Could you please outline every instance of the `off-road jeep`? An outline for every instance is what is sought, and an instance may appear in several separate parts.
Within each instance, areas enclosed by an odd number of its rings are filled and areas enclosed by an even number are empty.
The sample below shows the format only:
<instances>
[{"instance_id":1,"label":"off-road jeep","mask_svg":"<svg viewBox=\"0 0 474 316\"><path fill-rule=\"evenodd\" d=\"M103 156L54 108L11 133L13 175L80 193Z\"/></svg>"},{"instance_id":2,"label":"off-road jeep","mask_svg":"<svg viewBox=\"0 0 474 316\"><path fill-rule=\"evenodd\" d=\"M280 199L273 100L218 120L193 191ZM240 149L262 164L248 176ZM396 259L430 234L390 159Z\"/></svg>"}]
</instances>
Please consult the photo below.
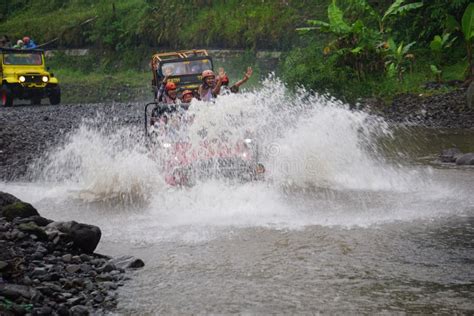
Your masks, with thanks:
<instances>
[{"instance_id":1,"label":"off-road jeep","mask_svg":"<svg viewBox=\"0 0 474 316\"><path fill-rule=\"evenodd\" d=\"M0 48L0 77L1 81L0 94L1 106L12 106L14 99L24 99L31 100L31 104L40 104L42 98L49 98L50 104L55 105L59 104L61 99L60 89L57 78L51 73L46 70L44 53L42 50L32 49L12 49Z\"/></svg>"}]
</instances>

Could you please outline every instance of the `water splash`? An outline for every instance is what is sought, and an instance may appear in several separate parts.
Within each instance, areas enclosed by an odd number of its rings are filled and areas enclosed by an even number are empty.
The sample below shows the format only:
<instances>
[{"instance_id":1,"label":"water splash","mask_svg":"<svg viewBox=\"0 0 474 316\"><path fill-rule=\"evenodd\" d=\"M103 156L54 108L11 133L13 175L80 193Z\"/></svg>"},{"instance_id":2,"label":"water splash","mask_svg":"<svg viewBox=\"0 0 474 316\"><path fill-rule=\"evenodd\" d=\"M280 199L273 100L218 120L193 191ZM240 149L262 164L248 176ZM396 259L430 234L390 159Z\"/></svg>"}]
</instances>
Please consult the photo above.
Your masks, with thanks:
<instances>
[{"instance_id":1,"label":"water splash","mask_svg":"<svg viewBox=\"0 0 474 316\"><path fill-rule=\"evenodd\" d=\"M330 97L309 93L303 90L291 93L279 79L269 77L258 91L220 97L213 105L194 100L188 112L194 117L194 122L186 131L186 136L192 144L198 145L202 138L203 128L209 138L225 135L229 141L236 141L251 132L259 144L267 173L265 182L234 183L218 180L197 183L193 188L173 188L165 184L160 169L160 163L146 147L141 126L117 125L110 118L98 117L82 123L80 128L68 135L61 146L53 149L32 167L36 184L67 188L69 197L56 203L55 207L45 207L53 213L52 217L80 220L97 224L104 228L104 236L117 241L129 238L138 243L172 239L198 240L210 238L214 230L249 227L301 228L307 225L355 225L364 226L396 220L410 220L465 210L465 204L455 202L463 199L464 193L451 190L433 181L433 169L417 168L386 161L380 150L378 139L392 137L391 128L384 120L361 111L352 111L344 104ZM447 205L455 205L451 210Z\"/></svg>"}]
</instances>

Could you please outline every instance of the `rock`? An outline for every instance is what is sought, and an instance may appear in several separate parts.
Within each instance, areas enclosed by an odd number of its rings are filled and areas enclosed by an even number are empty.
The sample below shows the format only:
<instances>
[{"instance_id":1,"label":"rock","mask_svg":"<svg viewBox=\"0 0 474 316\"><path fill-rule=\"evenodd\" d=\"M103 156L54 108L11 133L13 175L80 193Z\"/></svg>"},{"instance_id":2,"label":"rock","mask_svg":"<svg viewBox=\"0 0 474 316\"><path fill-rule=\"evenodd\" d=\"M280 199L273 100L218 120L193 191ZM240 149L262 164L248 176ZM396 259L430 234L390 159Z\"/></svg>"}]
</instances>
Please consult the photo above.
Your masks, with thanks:
<instances>
[{"instance_id":1,"label":"rock","mask_svg":"<svg viewBox=\"0 0 474 316\"><path fill-rule=\"evenodd\" d=\"M79 271L80 269L80 265L75 264L71 264L71 265L66 266L65 270L69 273L75 273Z\"/></svg>"},{"instance_id":2,"label":"rock","mask_svg":"<svg viewBox=\"0 0 474 316\"><path fill-rule=\"evenodd\" d=\"M132 256L123 256L121 257L115 258L108 261L108 263L112 264L116 267L122 269L134 269L143 267L145 265L143 261L142 260Z\"/></svg>"},{"instance_id":3,"label":"rock","mask_svg":"<svg viewBox=\"0 0 474 316\"><path fill-rule=\"evenodd\" d=\"M32 234L36 236L40 240L45 240L49 239L45 231L35 223L33 222L29 222L27 223L23 223L18 225L18 229L29 234Z\"/></svg>"},{"instance_id":4,"label":"rock","mask_svg":"<svg viewBox=\"0 0 474 316\"><path fill-rule=\"evenodd\" d=\"M2 261L0 261L0 271L4 270L5 269L9 266L8 262Z\"/></svg>"},{"instance_id":5,"label":"rock","mask_svg":"<svg viewBox=\"0 0 474 316\"><path fill-rule=\"evenodd\" d=\"M73 306L70 310L70 315L73 316L87 316L90 314L88 309L86 306L80 305L75 305L77 306Z\"/></svg>"},{"instance_id":6,"label":"rock","mask_svg":"<svg viewBox=\"0 0 474 316\"><path fill-rule=\"evenodd\" d=\"M61 304L56 311L59 316L70 316L71 313L70 312L66 305L62 304Z\"/></svg>"},{"instance_id":7,"label":"rock","mask_svg":"<svg viewBox=\"0 0 474 316\"><path fill-rule=\"evenodd\" d=\"M73 242L73 246L87 253L93 253L99 242L101 237L101 232L99 227L91 225L86 224L78 223L74 221L68 222L53 222L47 226L47 230L50 234L58 231L66 235Z\"/></svg>"},{"instance_id":8,"label":"rock","mask_svg":"<svg viewBox=\"0 0 474 316\"><path fill-rule=\"evenodd\" d=\"M1 209L6 206L12 204L19 202L21 202L21 200L20 200L14 196L8 193L0 191L0 209Z\"/></svg>"},{"instance_id":9,"label":"rock","mask_svg":"<svg viewBox=\"0 0 474 316\"><path fill-rule=\"evenodd\" d=\"M474 165L474 153L467 153L460 156L456 159L456 165Z\"/></svg>"},{"instance_id":10,"label":"rock","mask_svg":"<svg viewBox=\"0 0 474 316\"><path fill-rule=\"evenodd\" d=\"M4 217L9 221L11 221L16 218L18 217L20 218L24 218L34 216L39 216L39 213L37 211L31 204L22 202L15 202L15 203L5 206L0 209L0 215Z\"/></svg>"},{"instance_id":11,"label":"rock","mask_svg":"<svg viewBox=\"0 0 474 316\"><path fill-rule=\"evenodd\" d=\"M443 150L441 153L439 157L440 157L441 162L450 163L454 163L459 156L463 154L462 153L458 148L448 148L450 149Z\"/></svg>"},{"instance_id":12,"label":"rock","mask_svg":"<svg viewBox=\"0 0 474 316\"><path fill-rule=\"evenodd\" d=\"M23 297L29 299L30 299L36 295L36 290L33 288L28 286L15 284L1 284L0 282L0 295L8 298L15 299L19 297Z\"/></svg>"},{"instance_id":13,"label":"rock","mask_svg":"<svg viewBox=\"0 0 474 316\"><path fill-rule=\"evenodd\" d=\"M100 269L101 272L110 272L116 269L116 265L115 267L114 263L108 262L104 264Z\"/></svg>"},{"instance_id":14,"label":"rock","mask_svg":"<svg viewBox=\"0 0 474 316\"><path fill-rule=\"evenodd\" d=\"M53 222L53 221L48 219L41 216L33 216L25 218L19 220L19 224L20 223L34 222L37 225L43 227Z\"/></svg>"},{"instance_id":15,"label":"rock","mask_svg":"<svg viewBox=\"0 0 474 316\"><path fill-rule=\"evenodd\" d=\"M72 255L70 254L66 254L62 256L62 260L65 262L71 262L72 258Z\"/></svg>"}]
</instances>

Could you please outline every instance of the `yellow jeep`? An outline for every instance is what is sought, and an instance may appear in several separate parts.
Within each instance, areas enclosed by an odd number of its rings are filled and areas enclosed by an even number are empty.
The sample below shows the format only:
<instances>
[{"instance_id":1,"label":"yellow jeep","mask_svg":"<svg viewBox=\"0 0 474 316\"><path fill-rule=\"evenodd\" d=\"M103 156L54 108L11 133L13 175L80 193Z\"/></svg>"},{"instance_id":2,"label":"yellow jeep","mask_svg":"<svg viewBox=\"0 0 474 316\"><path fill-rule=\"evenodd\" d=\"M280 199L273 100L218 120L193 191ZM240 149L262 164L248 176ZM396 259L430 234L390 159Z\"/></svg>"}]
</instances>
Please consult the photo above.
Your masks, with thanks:
<instances>
[{"instance_id":1,"label":"yellow jeep","mask_svg":"<svg viewBox=\"0 0 474 316\"><path fill-rule=\"evenodd\" d=\"M0 72L1 86L0 90L2 106L11 106L14 99L30 99L32 104L41 104L41 98L49 98L50 104L55 105L60 104L61 96L58 80L53 73L48 72L45 66L45 59L43 50L33 49L14 49L0 48Z\"/></svg>"}]
</instances>

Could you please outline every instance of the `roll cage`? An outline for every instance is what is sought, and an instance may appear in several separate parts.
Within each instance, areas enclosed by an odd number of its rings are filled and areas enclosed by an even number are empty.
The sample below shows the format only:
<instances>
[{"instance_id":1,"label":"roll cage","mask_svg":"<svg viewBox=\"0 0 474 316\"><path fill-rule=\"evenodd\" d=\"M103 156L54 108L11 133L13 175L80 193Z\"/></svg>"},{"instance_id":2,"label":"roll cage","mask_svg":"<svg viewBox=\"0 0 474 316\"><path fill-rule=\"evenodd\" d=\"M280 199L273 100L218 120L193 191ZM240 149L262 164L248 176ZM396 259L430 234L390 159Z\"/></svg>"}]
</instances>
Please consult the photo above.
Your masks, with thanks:
<instances>
[{"instance_id":1,"label":"roll cage","mask_svg":"<svg viewBox=\"0 0 474 316\"><path fill-rule=\"evenodd\" d=\"M177 85L178 89L182 90L186 89L193 90L197 90L202 81L202 71L207 70L213 70L213 63L212 59L208 54L206 50L191 50L187 51L180 51L154 54L151 61L151 65L153 76L152 85L155 95L165 76L168 76L168 81L173 82Z\"/></svg>"}]
</instances>

